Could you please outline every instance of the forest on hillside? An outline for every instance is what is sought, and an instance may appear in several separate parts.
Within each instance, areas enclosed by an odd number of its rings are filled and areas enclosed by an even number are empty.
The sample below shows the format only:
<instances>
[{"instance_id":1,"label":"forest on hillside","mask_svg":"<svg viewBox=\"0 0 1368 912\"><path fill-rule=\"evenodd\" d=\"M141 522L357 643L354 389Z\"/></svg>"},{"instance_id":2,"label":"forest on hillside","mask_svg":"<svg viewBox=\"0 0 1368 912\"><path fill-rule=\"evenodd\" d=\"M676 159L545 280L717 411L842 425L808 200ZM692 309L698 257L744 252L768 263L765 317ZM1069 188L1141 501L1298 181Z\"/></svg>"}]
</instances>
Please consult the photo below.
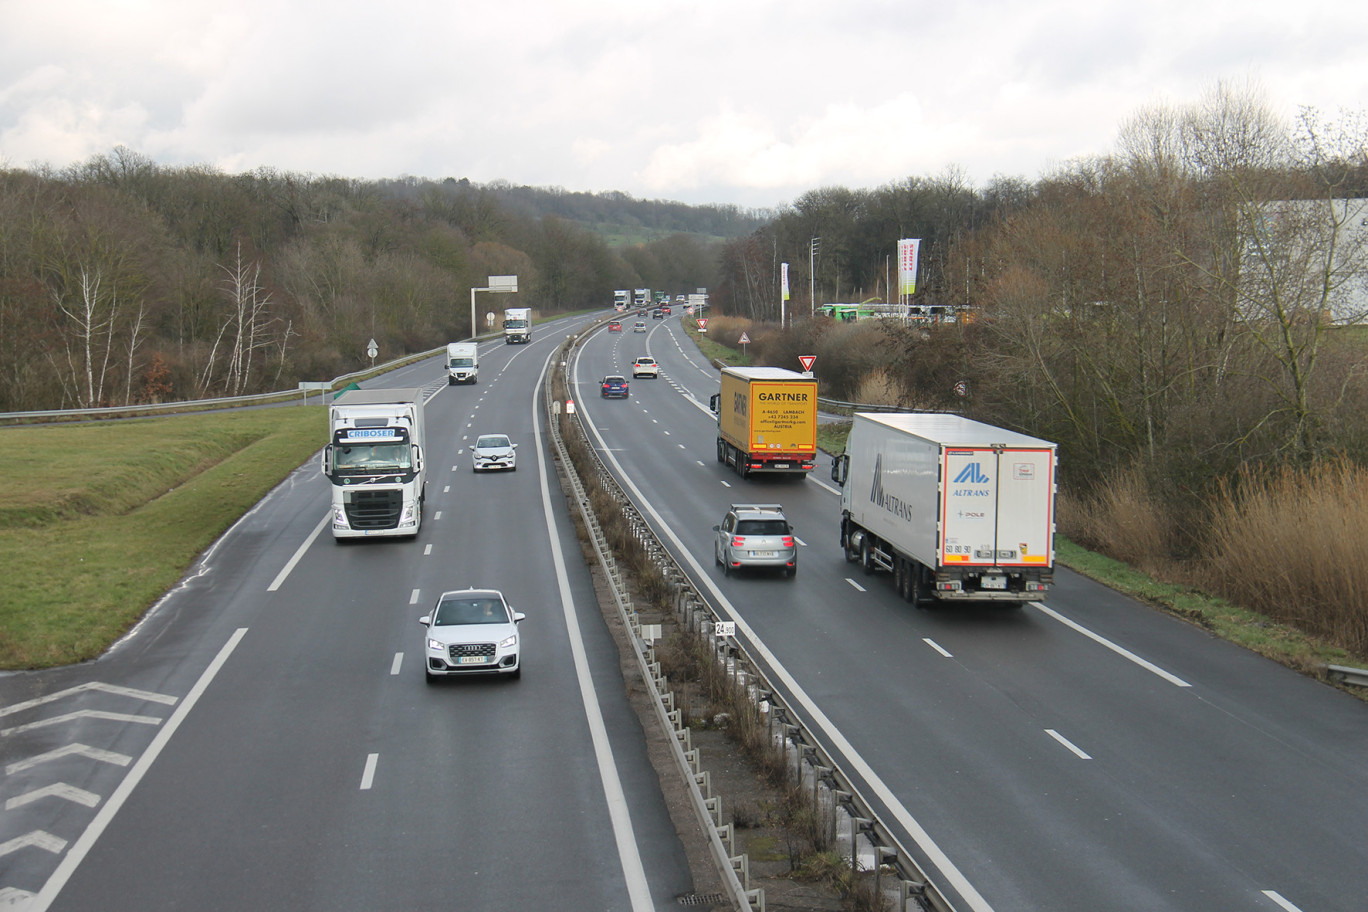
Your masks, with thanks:
<instances>
[{"instance_id":1,"label":"forest on hillside","mask_svg":"<svg viewBox=\"0 0 1368 912\"><path fill-rule=\"evenodd\" d=\"M1368 462L1364 317L1368 315L1368 119L1347 115L1329 121L1309 109L1294 124L1281 121L1257 95L1220 87L1194 104L1141 110L1124 126L1114 154L1074 162L1033 183L1001 177L979 191L951 172L938 178L914 178L873 190L827 188L811 191L757 232L724 243L712 300L725 313L775 324L780 316L779 262L790 263L790 316L829 301L887 300L888 281L896 282L896 241L909 236L922 239L916 304L958 311L974 322L866 328L857 344L845 329L813 320L752 350L772 363L794 365L794 335L817 359L829 396L860 400L862 382L876 375L884 398L912 407L951 408L1058 441L1072 471L1096 477L1137 460L1160 467L1171 484L1201 487L1248 464L1297 465L1341 453ZM820 238L817 257L809 258L812 238Z\"/></svg>"},{"instance_id":2,"label":"forest on hillside","mask_svg":"<svg viewBox=\"0 0 1368 912\"><path fill-rule=\"evenodd\" d=\"M765 214L723 206L696 206L610 194L405 178L372 182L262 170L234 175L203 167L165 167L123 147L63 171L0 169L0 411L87 407L222 396L293 388L299 380L326 380L364 366L367 341L375 338L383 360L470 336L470 288L486 287L489 275L518 275L520 291L479 307L528 306L540 315L611 304L613 289L639 286L690 292L715 274L717 239L747 234L765 222ZM613 247L608 236L654 236L656 240Z\"/></svg>"}]
</instances>

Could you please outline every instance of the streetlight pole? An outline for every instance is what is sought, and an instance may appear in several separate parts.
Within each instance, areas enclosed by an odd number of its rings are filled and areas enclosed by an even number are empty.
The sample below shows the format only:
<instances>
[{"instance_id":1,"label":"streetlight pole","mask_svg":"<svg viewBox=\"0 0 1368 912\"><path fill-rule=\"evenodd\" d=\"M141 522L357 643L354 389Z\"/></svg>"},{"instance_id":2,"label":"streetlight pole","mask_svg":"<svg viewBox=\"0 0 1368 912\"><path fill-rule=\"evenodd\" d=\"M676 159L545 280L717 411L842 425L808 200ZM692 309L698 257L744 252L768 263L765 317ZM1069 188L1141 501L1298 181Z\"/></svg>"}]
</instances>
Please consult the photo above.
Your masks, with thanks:
<instances>
[{"instance_id":1,"label":"streetlight pole","mask_svg":"<svg viewBox=\"0 0 1368 912\"><path fill-rule=\"evenodd\" d=\"M812 316L815 316L815 258L819 249L820 237L813 237L810 242L810 304Z\"/></svg>"}]
</instances>

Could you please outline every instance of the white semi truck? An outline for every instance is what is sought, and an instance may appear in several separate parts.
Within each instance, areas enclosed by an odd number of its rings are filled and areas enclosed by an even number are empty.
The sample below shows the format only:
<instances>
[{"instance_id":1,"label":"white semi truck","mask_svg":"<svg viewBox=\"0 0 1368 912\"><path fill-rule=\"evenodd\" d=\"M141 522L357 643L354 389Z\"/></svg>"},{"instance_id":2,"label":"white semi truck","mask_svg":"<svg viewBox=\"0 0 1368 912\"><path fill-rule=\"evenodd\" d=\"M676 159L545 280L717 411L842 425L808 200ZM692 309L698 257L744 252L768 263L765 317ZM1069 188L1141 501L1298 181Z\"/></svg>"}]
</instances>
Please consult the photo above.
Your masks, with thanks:
<instances>
[{"instance_id":1,"label":"white semi truck","mask_svg":"<svg viewBox=\"0 0 1368 912\"><path fill-rule=\"evenodd\" d=\"M530 342L532 337L531 308L506 308L504 315L503 325L505 342L509 344Z\"/></svg>"},{"instance_id":2,"label":"white semi truck","mask_svg":"<svg viewBox=\"0 0 1368 912\"><path fill-rule=\"evenodd\" d=\"M332 484L331 529L335 539L387 536L417 536L421 522L425 491L423 393L418 389L357 389L342 392L329 407L330 441L323 451L322 471Z\"/></svg>"},{"instance_id":3,"label":"white semi truck","mask_svg":"<svg viewBox=\"0 0 1368 912\"><path fill-rule=\"evenodd\" d=\"M447 365L448 385L453 385L457 383L477 383L478 373L478 345L473 342L447 344Z\"/></svg>"},{"instance_id":4,"label":"white semi truck","mask_svg":"<svg viewBox=\"0 0 1368 912\"><path fill-rule=\"evenodd\" d=\"M841 541L847 561L858 561L867 575L879 570L891 572L898 595L916 606L929 601L992 601L1018 605L1043 598L1053 582L1056 474L1056 444L954 415L926 413L858 413L854 415L845 453L834 460L830 476L841 488Z\"/></svg>"}]
</instances>

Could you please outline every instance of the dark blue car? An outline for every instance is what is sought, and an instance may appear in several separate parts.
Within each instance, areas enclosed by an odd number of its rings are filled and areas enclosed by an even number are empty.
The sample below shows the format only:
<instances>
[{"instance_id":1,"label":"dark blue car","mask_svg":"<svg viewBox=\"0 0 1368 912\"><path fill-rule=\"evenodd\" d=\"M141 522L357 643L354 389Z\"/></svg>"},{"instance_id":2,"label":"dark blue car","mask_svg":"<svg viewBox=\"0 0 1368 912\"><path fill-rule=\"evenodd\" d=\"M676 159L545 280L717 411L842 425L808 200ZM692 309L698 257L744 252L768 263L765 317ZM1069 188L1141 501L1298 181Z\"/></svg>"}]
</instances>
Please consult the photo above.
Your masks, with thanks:
<instances>
[{"instance_id":1,"label":"dark blue car","mask_svg":"<svg viewBox=\"0 0 1368 912\"><path fill-rule=\"evenodd\" d=\"M627 398L629 394L629 387L627 379L620 375L607 375L602 382L602 398Z\"/></svg>"}]
</instances>

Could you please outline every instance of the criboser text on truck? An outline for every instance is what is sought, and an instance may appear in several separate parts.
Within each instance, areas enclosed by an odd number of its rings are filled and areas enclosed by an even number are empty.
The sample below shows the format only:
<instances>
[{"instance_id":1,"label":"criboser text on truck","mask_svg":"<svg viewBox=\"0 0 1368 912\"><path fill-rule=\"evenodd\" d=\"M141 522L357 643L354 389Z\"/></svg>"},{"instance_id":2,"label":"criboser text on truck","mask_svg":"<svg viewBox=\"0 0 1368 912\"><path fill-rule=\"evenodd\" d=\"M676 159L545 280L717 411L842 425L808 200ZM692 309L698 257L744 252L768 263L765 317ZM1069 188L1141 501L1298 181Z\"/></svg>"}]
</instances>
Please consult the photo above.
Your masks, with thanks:
<instances>
[{"instance_id":1,"label":"criboser text on truck","mask_svg":"<svg viewBox=\"0 0 1368 912\"><path fill-rule=\"evenodd\" d=\"M817 386L814 378L785 369L772 367L726 367L721 370L720 393L711 397L710 406L718 418L717 460L732 466L744 478L753 472L772 472L802 474L812 470L816 456Z\"/></svg>"},{"instance_id":2,"label":"criboser text on truck","mask_svg":"<svg viewBox=\"0 0 1368 912\"><path fill-rule=\"evenodd\" d=\"M950 601L989 600L1019 605L1042 598L1053 583L1056 444L950 414L855 413L845 453L833 460L832 480L841 486L841 541L847 561L859 561L867 575L879 569L891 572L899 595L915 605L929 598Z\"/></svg>"},{"instance_id":3,"label":"criboser text on truck","mask_svg":"<svg viewBox=\"0 0 1368 912\"><path fill-rule=\"evenodd\" d=\"M337 539L382 536L416 536L421 522L426 480L423 456L423 392L418 389L359 389L342 392L329 408L330 442L323 451L322 470L332 484L332 534Z\"/></svg>"}]
</instances>

